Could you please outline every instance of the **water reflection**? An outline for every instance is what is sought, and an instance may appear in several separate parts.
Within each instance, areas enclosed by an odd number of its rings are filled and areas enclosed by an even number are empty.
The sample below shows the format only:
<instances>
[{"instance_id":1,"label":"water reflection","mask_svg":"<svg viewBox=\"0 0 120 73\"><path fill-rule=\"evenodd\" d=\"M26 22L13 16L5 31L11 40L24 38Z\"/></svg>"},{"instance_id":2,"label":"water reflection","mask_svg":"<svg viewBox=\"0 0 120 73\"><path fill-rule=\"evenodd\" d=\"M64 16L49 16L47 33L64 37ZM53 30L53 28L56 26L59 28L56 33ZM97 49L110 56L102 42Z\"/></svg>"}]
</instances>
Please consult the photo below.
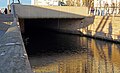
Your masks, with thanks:
<instances>
[{"instance_id":1,"label":"water reflection","mask_svg":"<svg viewBox=\"0 0 120 73\"><path fill-rule=\"evenodd\" d=\"M29 57L32 68L35 73L120 73L120 57L119 59L120 53L120 46L119 44L115 44L101 41L99 40L95 40L88 38L73 35L57 34L54 33L52 36L50 33L49 37L45 34L43 34L41 38L41 36L39 36L39 40L43 37L44 37L44 40L39 42L39 44L37 42L37 44L39 47L37 50L39 49L39 52L35 52L36 53L40 53L36 55L32 55ZM33 41L32 45L36 44L36 43L34 42ZM31 38L30 38L31 40L33 39ZM36 42L38 40L37 38ZM35 38L34 40L35 42ZM46 36L48 37L45 37ZM42 49L43 48L45 49ZM46 51L43 51L44 50Z\"/></svg>"}]
</instances>

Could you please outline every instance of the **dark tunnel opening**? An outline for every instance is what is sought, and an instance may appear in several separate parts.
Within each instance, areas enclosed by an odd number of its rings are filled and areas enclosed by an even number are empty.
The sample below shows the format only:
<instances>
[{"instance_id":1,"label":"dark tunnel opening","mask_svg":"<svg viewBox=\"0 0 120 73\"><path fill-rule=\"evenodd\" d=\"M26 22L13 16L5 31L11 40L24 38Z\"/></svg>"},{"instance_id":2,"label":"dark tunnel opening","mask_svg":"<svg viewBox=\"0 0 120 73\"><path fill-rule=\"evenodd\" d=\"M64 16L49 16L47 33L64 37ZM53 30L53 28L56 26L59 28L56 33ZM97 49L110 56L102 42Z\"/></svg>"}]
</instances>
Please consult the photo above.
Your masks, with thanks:
<instances>
[{"instance_id":1,"label":"dark tunnel opening","mask_svg":"<svg viewBox=\"0 0 120 73\"><path fill-rule=\"evenodd\" d=\"M57 53L57 54L62 53L66 51L70 51L74 48L80 47L75 45L79 44L78 41L79 37L75 38L77 37L72 37L77 35L68 36L68 34L64 34L57 31L54 29L58 28L59 20L65 20L63 19L24 19L24 33L22 34L23 36L26 50L29 56L33 55L37 55L46 54L44 53L48 54L52 54Z\"/></svg>"},{"instance_id":2,"label":"dark tunnel opening","mask_svg":"<svg viewBox=\"0 0 120 73\"><path fill-rule=\"evenodd\" d=\"M49 45L53 46L53 44L47 41L52 41L53 38L56 38L52 35L50 35L56 32L53 32L49 29L47 29L46 24L48 24L47 20L43 19L25 19L24 21L25 27L24 25L25 33L24 31L25 42L26 50L28 54L29 55L33 55L45 53L49 53L47 52L51 50L50 48L51 48Z\"/></svg>"}]
</instances>

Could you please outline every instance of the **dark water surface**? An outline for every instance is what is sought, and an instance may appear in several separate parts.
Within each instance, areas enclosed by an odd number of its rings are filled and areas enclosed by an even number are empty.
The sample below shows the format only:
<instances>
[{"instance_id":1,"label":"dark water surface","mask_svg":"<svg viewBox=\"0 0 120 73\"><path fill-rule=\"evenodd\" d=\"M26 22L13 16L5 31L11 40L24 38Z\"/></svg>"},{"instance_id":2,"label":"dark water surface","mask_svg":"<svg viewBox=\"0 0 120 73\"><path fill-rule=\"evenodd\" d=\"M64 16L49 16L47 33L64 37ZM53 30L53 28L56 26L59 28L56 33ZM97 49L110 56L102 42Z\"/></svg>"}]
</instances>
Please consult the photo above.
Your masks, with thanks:
<instances>
[{"instance_id":1,"label":"dark water surface","mask_svg":"<svg viewBox=\"0 0 120 73\"><path fill-rule=\"evenodd\" d=\"M120 73L120 44L115 44L103 41L90 39L90 38L83 37L75 35L63 34L55 32L49 31L46 28L45 30L35 31L31 31L31 33L29 29L30 34L29 32L26 37L30 38L28 40L28 42L26 48L29 55L29 58L31 65L32 68L35 73Z\"/></svg>"}]
</instances>

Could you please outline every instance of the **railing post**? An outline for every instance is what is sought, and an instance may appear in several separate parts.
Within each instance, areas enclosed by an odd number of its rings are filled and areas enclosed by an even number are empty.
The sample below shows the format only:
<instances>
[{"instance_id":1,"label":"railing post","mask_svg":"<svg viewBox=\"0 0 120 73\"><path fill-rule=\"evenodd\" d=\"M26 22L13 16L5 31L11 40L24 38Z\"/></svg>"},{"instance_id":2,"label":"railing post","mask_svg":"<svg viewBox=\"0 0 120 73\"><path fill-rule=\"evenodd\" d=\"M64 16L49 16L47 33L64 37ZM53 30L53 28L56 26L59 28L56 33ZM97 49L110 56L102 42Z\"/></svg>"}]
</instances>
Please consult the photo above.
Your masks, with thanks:
<instances>
[{"instance_id":1,"label":"railing post","mask_svg":"<svg viewBox=\"0 0 120 73\"><path fill-rule=\"evenodd\" d=\"M14 18L17 18L15 10L15 6L12 2L11 7L11 13L12 13Z\"/></svg>"}]
</instances>

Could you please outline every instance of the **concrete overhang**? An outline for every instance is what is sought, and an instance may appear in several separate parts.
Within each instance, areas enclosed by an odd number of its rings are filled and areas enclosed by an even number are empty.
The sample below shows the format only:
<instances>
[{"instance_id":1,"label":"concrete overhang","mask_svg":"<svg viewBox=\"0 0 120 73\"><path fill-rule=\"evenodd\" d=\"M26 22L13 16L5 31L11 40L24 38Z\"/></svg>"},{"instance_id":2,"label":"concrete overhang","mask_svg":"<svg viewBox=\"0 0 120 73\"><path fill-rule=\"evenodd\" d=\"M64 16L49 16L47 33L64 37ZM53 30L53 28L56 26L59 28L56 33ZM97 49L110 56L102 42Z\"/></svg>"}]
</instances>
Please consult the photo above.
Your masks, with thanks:
<instances>
[{"instance_id":1,"label":"concrete overhang","mask_svg":"<svg viewBox=\"0 0 120 73\"><path fill-rule=\"evenodd\" d=\"M88 13L88 8L86 7L80 7L66 6L39 6L25 5L17 4L13 4L15 8L15 11L18 17L21 18L83 18L87 16L89 16Z\"/></svg>"}]
</instances>

